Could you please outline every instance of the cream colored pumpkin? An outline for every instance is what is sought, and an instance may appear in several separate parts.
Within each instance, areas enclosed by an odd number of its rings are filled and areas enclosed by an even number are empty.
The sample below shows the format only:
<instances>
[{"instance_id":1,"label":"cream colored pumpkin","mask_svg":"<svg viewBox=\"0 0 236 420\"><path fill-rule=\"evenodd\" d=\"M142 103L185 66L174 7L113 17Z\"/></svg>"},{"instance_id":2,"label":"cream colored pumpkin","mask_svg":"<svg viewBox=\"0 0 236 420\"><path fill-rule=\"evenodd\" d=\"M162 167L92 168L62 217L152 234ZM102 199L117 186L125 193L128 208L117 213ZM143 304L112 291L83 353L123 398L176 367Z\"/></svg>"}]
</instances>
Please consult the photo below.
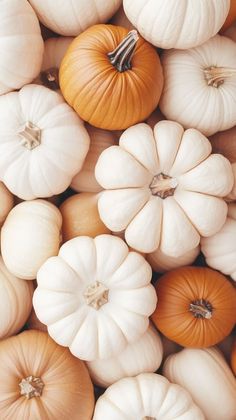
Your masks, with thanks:
<instances>
[{"instance_id":1,"label":"cream colored pumpkin","mask_svg":"<svg viewBox=\"0 0 236 420\"><path fill-rule=\"evenodd\" d=\"M159 105L162 112L167 119L172 119L180 123L186 128L193 127L199 130L207 136L211 135L219 131L228 129L236 125L236 109L235 105L236 89L236 43L224 36L217 35L198 47L184 51L173 50L164 52L162 56L162 61L165 83L161 99Z\"/></svg>"},{"instance_id":2,"label":"cream colored pumpkin","mask_svg":"<svg viewBox=\"0 0 236 420\"><path fill-rule=\"evenodd\" d=\"M156 272L163 273L181 266L190 265L194 262L200 252L200 248L198 245L197 247L192 249L179 257L172 257L165 254L158 248L158 249L151 253L146 255L146 259L149 263L154 271Z\"/></svg>"},{"instance_id":3,"label":"cream colored pumpkin","mask_svg":"<svg viewBox=\"0 0 236 420\"><path fill-rule=\"evenodd\" d=\"M18 92L12 92L0 97L0 178L12 193L25 200L29 200L39 197L48 197L63 192L70 184L73 177L81 168L89 148L89 136L82 122L75 112L64 101L61 95L43 86L27 85Z\"/></svg>"},{"instance_id":4,"label":"cream colored pumpkin","mask_svg":"<svg viewBox=\"0 0 236 420\"><path fill-rule=\"evenodd\" d=\"M102 360L98 359L91 362L87 362L88 369L93 382L98 385L105 388L122 378L125 377L135 376L143 372L155 372L159 367L162 361L163 349L162 342L160 336L153 326L150 325L146 332L136 341L127 345L119 354L111 358Z\"/></svg>"},{"instance_id":5,"label":"cream colored pumpkin","mask_svg":"<svg viewBox=\"0 0 236 420\"><path fill-rule=\"evenodd\" d=\"M236 408L236 381L232 372L221 353L216 348L196 349L186 348L179 352L169 356L165 362L163 370L165 376L172 382L184 387L191 395L194 401L202 410L207 420L235 420Z\"/></svg>"},{"instance_id":6,"label":"cream colored pumpkin","mask_svg":"<svg viewBox=\"0 0 236 420\"><path fill-rule=\"evenodd\" d=\"M211 267L217 269L223 273L231 276L233 280L236 280L236 240L235 242L236 234L236 204L232 203L233 204L229 204L228 211L228 216L225 223L219 232L212 236L208 238L201 238L201 249L206 259L207 264Z\"/></svg>"},{"instance_id":7,"label":"cream colored pumpkin","mask_svg":"<svg viewBox=\"0 0 236 420\"><path fill-rule=\"evenodd\" d=\"M236 163L235 161L232 165L232 169L234 177L234 183L233 187L231 191L227 196L225 199L227 200L225 201L235 201L236 199Z\"/></svg>"},{"instance_id":8,"label":"cream colored pumpkin","mask_svg":"<svg viewBox=\"0 0 236 420\"><path fill-rule=\"evenodd\" d=\"M1 30L0 39L1 50L0 71L0 95L19 88L31 82L39 73L42 61L44 45L37 16L27 0L1 0L0 9L0 26Z\"/></svg>"},{"instance_id":9,"label":"cream colored pumpkin","mask_svg":"<svg viewBox=\"0 0 236 420\"><path fill-rule=\"evenodd\" d=\"M3 223L9 212L13 206L14 204L14 197L2 182L0 182L0 228Z\"/></svg>"},{"instance_id":10,"label":"cream colored pumpkin","mask_svg":"<svg viewBox=\"0 0 236 420\"><path fill-rule=\"evenodd\" d=\"M0 259L0 294L1 298L0 313L0 339L8 337L17 333L24 325L30 313L32 306L33 285L32 282L27 282L16 277L9 272L6 267L1 256Z\"/></svg>"},{"instance_id":11,"label":"cream colored pumpkin","mask_svg":"<svg viewBox=\"0 0 236 420\"><path fill-rule=\"evenodd\" d=\"M40 200L26 201L15 206L9 213L1 230L1 250L3 259L9 271L18 277L23 279L30 280L35 279L38 270L47 258L53 255L57 255L60 242L60 234L62 219L60 212L54 205L45 200Z\"/></svg>"},{"instance_id":12,"label":"cream colored pumpkin","mask_svg":"<svg viewBox=\"0 0 236 420\"><path fill-rule=\"evenodd\" d=\"M56 33L68 36L76 36L92 25L105 22L118 10L122 0L65 0L29 0L36 12L41 22Z\"/></svg>"},{"instance_id":13,"label":"cream colored pumpkin","mask_svg":"<svg viewBox=\"0 0 236 420\"><path fill-rule=\"evenodd\" d=\"M203 413L194 403L189 393L183 388L178 385L170 383L167 379L160 375L152 373L144 373L135 377L122 379L110 386L98 400L96 404L93 420L108 420L106 419L117 420L193 420L205 420Z\"/></svg>"},{"instance_id":14,"label":"cream colored pumpkin","mask_svg":"<svg viewBox=\"0 0 236 420\"><path fill-rule=\"evenodd\" d=\"M85 236L74 238L62 245L59 252L58 257L49 258L40 268L37 275L38 286L34 293L33 303L36 314L40 321L47 325L49 334L57 343L68 347L75 356L87 361L112 357L120 352L129 343L138 339L148 329L148 318L154 311L157 300L154 287L150 284L152 272L150 266L141 255L135 252L129 252L127 245L120 238L109 235L99 235L95 239Z\"/></svg>"},{"instance_id":15,"label":"cream colored pumpkin","mask_svg":"<svg viewBox=\"0 0 236 420\"><path fill-rule=\"evenodd\" d=\"M143 37L154 45L165 49L172 48L178 48L182 49L189 48L199 45L206 41L217 33L223 25L229 11L230 4L229 0L195 0L156 0L147 2L147 0L124 0L123 3L125 13L130 21L138 30Z\"/></svg>"},{"instance_id":16,"label":"cream colored pumpkin","mask_svg":"<svg viewBox=\"0 0 236 420\"><path fill-rule=\"evenodd\" d=\"M201 236L211 236L220 229L226 220L227 206L221 197L225 196L232 188L233 182L233 176L231 166L228 160L221 155L211 155L211 144L201 133L194 129L185 130L179 123L168 121L161 121L155 125L154 132L147 124L141 123L127 129L122 135L119 142L119 146L113 146L107 149L100 155L95 170L96 179L106 191L101 191L98 203L99 214L102 220L108 228L115 232L125 230L125 238L129 246L142 252L150 253L159 248L161 252L169 256L178 257L197 247Z\"/></svg>"}]
</instances>

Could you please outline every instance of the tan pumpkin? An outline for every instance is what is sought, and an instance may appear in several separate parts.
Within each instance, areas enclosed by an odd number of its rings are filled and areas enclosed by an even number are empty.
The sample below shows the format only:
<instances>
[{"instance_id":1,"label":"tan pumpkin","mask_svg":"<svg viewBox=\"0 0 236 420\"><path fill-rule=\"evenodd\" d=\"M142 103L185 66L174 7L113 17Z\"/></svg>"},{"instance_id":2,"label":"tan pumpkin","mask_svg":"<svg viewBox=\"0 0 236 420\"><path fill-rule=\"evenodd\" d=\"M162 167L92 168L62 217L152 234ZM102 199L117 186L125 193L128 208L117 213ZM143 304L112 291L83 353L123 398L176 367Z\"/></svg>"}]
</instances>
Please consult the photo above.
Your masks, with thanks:
<instances>
[{"instance_id":1,"label":"tan pumpkin","mask_svg":"<svg viewBox=\"0 0 236 420\"><path fill-rule=\"evenodd\" d=\"M1 373L0 390L0 418L8 420L13 419L28 420L35 419L50 420L65 420L69 419L74 420L91 420L94 406L94 397L92 384L86 367L83 362L72 356L68 350L56 344L46 333L39 331L32 330L30 331L25 331L17 336L9 338L0 342L0 369Z\"/></svg>"},{"instance_id":2,"label":"tan pumpkin","mask_svg":"<svg viewBox=\"0 0 236 420\"><path fill-rule=\"evenodd\" d=\"M236 376L236 339L234 339L234 342L232 347L231 358L231 365L234 373Z\"/></svg>"},{"instance_id":3,"label":"tan pumpkin","mask_svg":"<svg viewBox=\"0 0 236 420\"><path fill-rule=\"evenodd\" d=\"M1 181L0 184L0 228L14 204L14 199L13 195Z\"/></svg>"},{"instance_id":4,"label":"tan pumpkin","mask_svg":"<svg viewBox=\"0 0 236 420\"><path fill-rule=\"evenodd\" d=\"M169 256L163 253L159 248L153 252L149 254L146 255L146 258L149 263L154 271L159 273L163 273L172 269L183 266L192 264L194 262L198 255L200 251L200 246L197 246L179 257Z\"/></svg>"}]
</instances>

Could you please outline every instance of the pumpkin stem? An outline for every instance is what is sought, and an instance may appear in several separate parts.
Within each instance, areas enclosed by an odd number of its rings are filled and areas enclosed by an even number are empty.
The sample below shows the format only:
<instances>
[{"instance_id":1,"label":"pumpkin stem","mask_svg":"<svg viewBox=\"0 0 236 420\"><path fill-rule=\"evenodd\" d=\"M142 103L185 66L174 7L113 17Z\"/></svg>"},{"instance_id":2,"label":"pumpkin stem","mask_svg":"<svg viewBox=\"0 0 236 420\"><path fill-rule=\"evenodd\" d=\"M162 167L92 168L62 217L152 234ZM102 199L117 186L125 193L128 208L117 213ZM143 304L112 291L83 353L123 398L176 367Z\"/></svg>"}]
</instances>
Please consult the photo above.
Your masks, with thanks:
<instances>
[{"instance_id":1,"label":"pumpkin stem","mask_svg":"<svg viewBox=\"0 0 236 420\"><path fill-rule=\"evenodd\" d=\"M40 145L41 141L41 130L34 124L29 121L27 122L26 122L24 126L20 132L18 132L21 138L20 144L30 150Z\"/></svg>"},{"instance_id":2,"label":"pumpkin stem","mask_svg":"<svg viewBox=\"0 0 236 420\"><path fill-rule=\"evenodd\" d=\"M20 394L24 396L28 399L30 399L34 397L40 397L42 394L44 386L44 384L41 378L35 377L31 375L31 376L28 377L22 380L19 385L20 389Z\"/></svg>"},{"instance_id":3,"label":"pumpkin stem","mask_svg":"<svg viewBox=\"0 0 236 420\"><path fill-rule=\"evenodd\" d=\"M54 67L52 67L40 73L40 80L42 81L43 85L53 90L57 90L60 88L59 85L59 72L58 68Z\"/></svg>"},{"instance_id":4,"label":"pumpkin stem","mask_svg":"<svg viewBox=\"0 0 236 420\"><path fill-rule=\"evenodd\" d=\"M109 289L108 289L101 283L97 281L91 285L89 285L83 295L84 295L87 306L88 305L92 307L97 310L106 303L108 302L108 295Z\"/></svg>"},{"instance_id":5,"label":"pumpkin stem","mask_svg":"<svg viewBox=\"0 0 236 420\"><path fill-rule=\"evenodd\" d=\"M119 72L123 72L131 69L131 60L133 56L136 45L137 42L139 38L138 34L136 30L131 30L123 40L116 48L116 49L111 52L107 54L109 59L111 63Z\"/></svg>"},{"instance_id":6,"label":"pumpkin stem","mask_svg":"<svg viewBox=\"0 0 236 420\"><path fill-rule=\"evenodd\" d=\"M236 74L236 69L225 67L219 67L211 66L205 69L204 70L205 78L206 80L208 85L211 86L218 88L220 85L224 83L225 79L232 77Z\"/></svg>"},{"instance_id":7,"label":"pumpkin stem","mask_svg":"<svg viewBox=\"0 0 236 420\"><path fill-rule=\"evenodd\" d=\"M149 187L152 193L152 195L158 196L163 199L169 196L175 195L174 194L174 192L178 184L176 179L162 173L159 174L154 176L152 181Z\"/></svg>"},{"instance_id":8,"label":"pumpkin stem","mask_svg":"<svg viewBox=\"0 0 236 420\"><path fill-rule=\"evenodd\" d=\"M211 303L203 299L198 299L200 300L193 301L190 305L189 309L192 313L193 312L194 317L198 318L202 318L209 319L212 317L212 313L213 309Z\"/></svg>"},{"instance_id":9,"label":"pumpkin stem","mask_svg":"<svg viewBox=\"0 0 236 420\"><path fill-rule=\"evenodd\" d=\"M156 418L148 416L146 416L141 420L156 420Z\"/></svg>"}]
</instances>

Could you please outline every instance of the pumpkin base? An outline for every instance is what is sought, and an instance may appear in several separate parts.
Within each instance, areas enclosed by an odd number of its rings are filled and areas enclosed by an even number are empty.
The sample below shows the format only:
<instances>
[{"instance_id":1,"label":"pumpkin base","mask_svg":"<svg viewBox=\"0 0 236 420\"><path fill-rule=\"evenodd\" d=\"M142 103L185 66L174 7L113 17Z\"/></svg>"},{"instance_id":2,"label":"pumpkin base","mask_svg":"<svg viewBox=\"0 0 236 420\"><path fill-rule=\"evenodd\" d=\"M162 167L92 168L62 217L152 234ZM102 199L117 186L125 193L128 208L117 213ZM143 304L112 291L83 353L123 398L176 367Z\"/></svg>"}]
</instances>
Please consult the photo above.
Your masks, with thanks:
<instances>
[{"instance_id":1,"label":"pumpkin base","mask_svg":"<svg viewBox=\"0 0 236 420\"><path fill-rule=\"evenodd\" d=\"M27 121L21 131L19 132L18 133L21 138L20 144L29 150L31 150L36 147L40 145L41 141L41 130L34 124L29 121Z\"/></svg>"},{"instance_id":2,"label":"pumpkin base","mask_svg":"<svg viewBox=\"0 0 236 420\"><path fill-rule=\"evenodd\" d=\"M92 307L97 310L99 310L101 306L108 302L108 297L109 289L106 288L103 284L98 281L97 281L91 285L89 285L83 295L84 295L85 300L87 305L91 306Z\"/></svg>"},{"instance_id":3,"label":"pumpkin base","mask_svg":"<svg viewBox=\"0 0 236 420\"><path fill-rule=\"evenodd\" d=\"M202 318L208 319L212 318L212 314L213 308L210 302L209 302L204 299L199 299L190 303L190 308L188 309L192 312L193 312L194 317L204 319Z\"/></svg>"}]
</instances>

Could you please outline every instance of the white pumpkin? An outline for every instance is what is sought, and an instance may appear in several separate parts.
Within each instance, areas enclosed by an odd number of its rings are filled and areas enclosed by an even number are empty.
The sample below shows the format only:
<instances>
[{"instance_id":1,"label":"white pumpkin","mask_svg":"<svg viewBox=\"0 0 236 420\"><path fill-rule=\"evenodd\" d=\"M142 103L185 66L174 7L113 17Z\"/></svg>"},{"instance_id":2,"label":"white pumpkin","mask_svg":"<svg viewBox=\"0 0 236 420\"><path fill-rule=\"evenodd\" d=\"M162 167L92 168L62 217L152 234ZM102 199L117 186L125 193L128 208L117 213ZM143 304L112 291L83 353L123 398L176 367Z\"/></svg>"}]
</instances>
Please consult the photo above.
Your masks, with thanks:
<instances>
[{"instance_id":1,"label":"white pumpkin","mask_svg":"<svg viewBox=\"0 0 236 420\"><path fill-rule=\"evenodd\" d=\"M199 130L207 136L230 128L236 125L236 108L235 104L236 90L236 43L224 36L217 35L202 45L193 49L185 50L177 50L165 51L162 56L162 62L165 82L161 99L159 105L162 112L167 119L172 119L180 123L186 128L193 127Z\"/></svg>"},{"instance_id":2,"label":"white pumpkin","mask_svg":"<svg viewBox=\"0 0 236 420\"><path fill-rule=\"evenodd\" d=\"M60 242L60 233L62 222L62 218L58 209L52 204L45 200L34 200L32 201L25 201L15 206L9 213L5 221L1 230L1 250L3 259L9 271L19 278L30 280L35 279L37 271L47 258L53 255L57 255Z\"/></svg>"},{"instance_id":3,"label":"white pumpkin","mask_svg":"<svg viewBox=\"0 0 236 420\"><path fill-rule=\"evenodd\" d=\"M231 191L227 196L226 198L225 196L226 201L235 201L236 199L236 163L235 161L232 165L232 169L234 177L234 183L233 187Z\"/></svg>"},{"instance_id":4,"label":"white pumpkin","mask_svg":"<svg viewBox=\"0 0 236 420\"><path fill-rule=\"evenodd\" d=\"M19 88L31 82L39 73L42 61L44 45L37 16L27 0L1 0L0 9L0 26L1 30L0 37L1 52L0 69L0 95Z\"/></svg>"},{"instance_id":5,"label":"white pumpkin","mask_svg":"<svg viewBox=\"0 0 236 420\"><path fill-rule=\"evenodd\" d=\"M92 25L105 22L118 10L122 0L65 0L29 0L36 12L41 22L47 27L59 34L69 36L76 36Z\"/></svg>"},{"instance_id":6,"label":"white pumpkin","mask_svg":"<svg viewBox=\"0 0 236 420\"><path fill-rule=\"evenodd\" d=\"M5 338L18 333L23 326L27 319L30 313L32 306L33 285L32 282L25 281L18 278L11 274L7 269L1 257L0 258L0 294L1 298L0 313L0 339Z\"/></svg>"},{"instance_id":7,"label":"white pumpkin","mask_svg":"<svg viewBox=\"0 0 236 420\"><path fill-rule=\"evenodd\" d=\"M201 238L201 249L206 259L207 264L211 267L220 271L223 273L231 276L233 280L236 280L236 240L235 242L236 234L236 204L230 203L228 209L228 216L226 221L220 231L208 238Z\"/></svg>"},{"instance_id":8,"label":"white pumpkin","mask_svg":"<svg viewBox=\"0 0 236 420\"><path fill-rule=\"evenodd\" d=\"M0 228L14 204L14 197L2 182L0 182Z\"/></svg>"},{"instance_id":9,"label":"white pumpkin","mask_svg":"<svg viewBox=\"0 0 236 420\"><path fill-rule=\"evenodd\" d=\"M61 95L43 86L33 85L27 85L18 92L12 92L0 97L0 178L12 193L25 200L29 200L39 197L48 197L63 192L70 184L73 177L81 168L89 147L89 136L82 122L75 112L65 102Z\"/></svg>"},{"instance_id":10,"label":"white pumpkin","mask_svg":"<svg viewBox=\"0 0 236 420\"><path fill-rule=\"evenodd\" d=\"M159 273L163 273L181 266L190 265L194 262L200 252L200 246L197 246L179 257L175 257L169 256L163 253L159 248L153 252L149 254L146 255L146 259L149 263L154 271Z\"/></svg>"},{"instance_id":11,"label":"white pumpkin","mask_svg":"<svg viewBox=\"0 0 236 420\"><path fill-rule=\"evenodd\" d=\"M111 357L120 352L129 343L138 339L148 328L148 318L154 311L157 299L154 287L150 284L152 273L150 266L141 255L135 252L129 252L127 245L120 238L109 235L100 235L93 239L85 236L74 238L63 244L57 257L49 258L40 268L37 275L38 286L34 293L33 303L36 314L39 320L48 326L48 331L50 335L58 344L69 347L72 354L83 360L91 361L99 358L103 359Z\"/></svg>"},{"instance_id":12,"label":"white pumpkin","mask_svg":"<svg viewBox=\"0 0 236 420\"><path fill-rule=\"evenodd\" d=\"M229 10L230 4L229 0L192 0L156 0L147 2L147 0L123 0L124 10L128 18L144 38L155 45L165 49L172 48L178 48L182 49L189 48L199 45L206 41L217 33L222 26L227 16Z\"/></svg>"},{"instance_id":13,"label":"white pumpkin","mask_svg":"<svg viewBox=\"0 0 236 420\"><path fill-rule=\"evenodd\" d=\"M93 420L158 420L205 420L203 413L194 403L189 393L183 388L178 385L170 383L167 379L160 375L152 373L144 373L135 377L122 379L110 386L98 400L96 404Z\"/></svg>"},{"instance_id":14,"label":"white pumpkin","mask_svg":"<svg viewBox=\"0 0 236 420\"><path fill-rule=\"evenodd\" d=\"M163 371L165 376L171 381L185 388L191 395L194 401L202 410L207 420L235 420L236 408L236 381L232 372L219 350L215 348L195 349L186 348L175 354L169 356L164 364Z\"/></svg>"},{"instance_id":15,"label":"white pumpkin","mask_svg":"<svg viewBox=\"0 0 236 420\"><path fill-rule=\"evenodd\" d=\"M99 213L102 220L111 231L118 232L125 229L125 238L129 246L139 251L149 253L155 251L159 247L161 252L169 256L178 257L197 247L201 236L211 236L220 229L226 220L227 206L222 198L232 189L233 177L231 166L228 160L221 155L211 155L211 144L201 133L194 129L184 130L180 124L169 121L161 121L155 125L154 132L147 124L141 123L127 129L120 138L119 146L113 146L103 151L98 160L95 170L96 179L106 191L100 193L98 204Z\"/></svg>"},{"instance_id":16,"label":"white pumpkin","mask_svg":"<svg viewBox=\"0 0 236 420\"><path fill-rule=\"evenodd\" d=\"M155 372L159 367L162 361L163 351L162 342L160 336L153 326L151 324L146 332L136 341L127 345L119 354L111 358L102 360L98 359L87 363L87 365L92 381L96 384L102 387L107 387L113 383L125 377L135 376L143 372Z\"/></svg>"}]
</instances>

